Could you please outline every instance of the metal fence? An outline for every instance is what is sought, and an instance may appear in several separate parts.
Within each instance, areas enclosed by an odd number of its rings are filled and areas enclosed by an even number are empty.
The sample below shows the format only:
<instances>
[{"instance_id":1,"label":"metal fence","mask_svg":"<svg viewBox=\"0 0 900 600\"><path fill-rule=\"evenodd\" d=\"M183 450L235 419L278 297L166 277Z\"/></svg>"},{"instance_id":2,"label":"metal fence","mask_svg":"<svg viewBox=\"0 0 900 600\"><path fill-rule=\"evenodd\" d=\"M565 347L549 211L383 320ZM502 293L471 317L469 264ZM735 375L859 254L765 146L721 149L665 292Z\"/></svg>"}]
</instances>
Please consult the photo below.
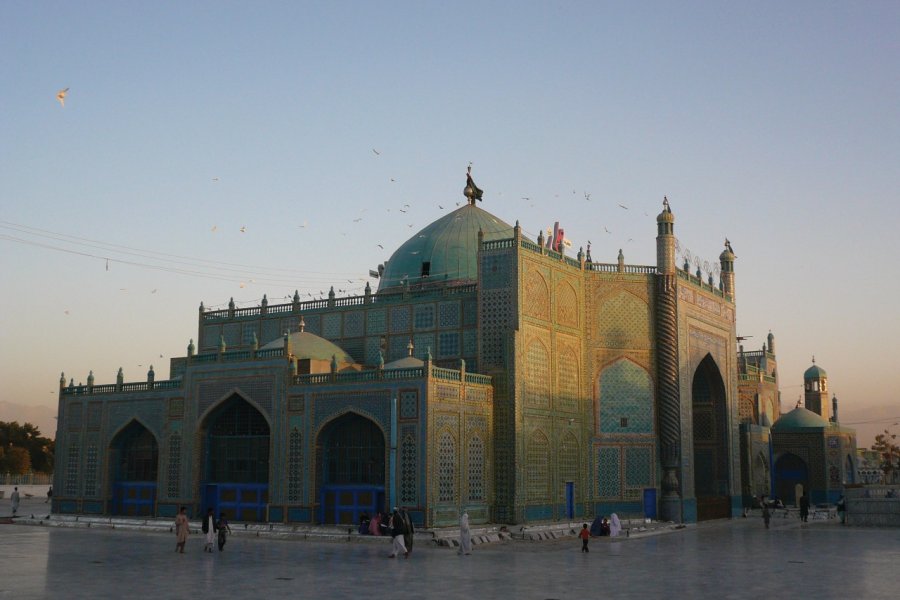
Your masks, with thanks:
<instances>
[{"instance_id":1,"label":"metal fence","mask_svg":"<svg viewBox=\"0 0 900 600\"><path fill-rule=\"evenodd\" d=\"M0 485L50 485L53 481L53 474L39 473L18 474L0 473Z\"/></svg>"}]
</instances>

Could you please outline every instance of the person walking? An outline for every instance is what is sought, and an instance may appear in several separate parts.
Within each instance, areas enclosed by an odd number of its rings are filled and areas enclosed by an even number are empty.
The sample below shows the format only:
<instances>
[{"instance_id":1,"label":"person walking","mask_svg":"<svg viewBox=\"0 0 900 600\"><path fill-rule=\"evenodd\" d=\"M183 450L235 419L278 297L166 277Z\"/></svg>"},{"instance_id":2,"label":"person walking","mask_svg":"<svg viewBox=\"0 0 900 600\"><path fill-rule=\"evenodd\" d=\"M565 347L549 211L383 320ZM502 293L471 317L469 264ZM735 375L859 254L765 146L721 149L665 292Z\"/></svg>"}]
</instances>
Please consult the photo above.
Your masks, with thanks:
<instances>
[{"instance_id":1,"label":"person walking","mask_svg":"<svg viewBox=\"0 0 900 600\"><path fill-rule=\"evenodd\" d=\"M224 514L225 513L220 513L219 521L215 524L218 532L218 548L220 552L223 550L227 540L227 535L232 533L228 522Z\"/></svg>"},{"instance_id":2,"label":"person walking","mask_svg":"<svg viewBox=\"0 0 900 600\"><path fill-rule=\"evenodd\" d=\"M404 543L404 533L403 520L397 507L394 508L389 520L388 524L392 538L392 552L388 557L395 558L402 552L405 557L408 558L408 551Z\"/></svg>"},{"instance_id":3,"label":"person walking","mask_svg":"<svg viewBox=\"0 0 900 600\"><path fill-rule=\"evenodd\" d=\"M840 520L840 524L845 524L846 506L846 501L844 496L842 495L839 499L837 503L837 510Z\"/></svg>"},{"instance_id":4,"label":"person walking","mask_svg":"<svg viewBox=\"0 0 900 600\"><path fill-rule=\"evenodd\" d=\"M808 522L809 509L810 505L809 498L805 491L799 500L800 516L801 522Z\"/></svg>"},{"instance_id":5,"label":"person walking","mask_svg":"<svg viewBox=\"0 0 900 600\"><path fill-rule=\"evenodd\" d=\"M213 552L213 545L216 540L216 535L217 529L213 511L214 510L210 507L207 512L202 524L202 530L206 537L205 540L204 552Z\"/></svg>"},{"instance_id":6,"label":"person walking","mask_svg":"<svg viewBox=\"0 0 900 600\"><path fill-rule=\"evenodd\" d=\"M407 555L412 553L413 549L414 537L415 530L409 514L406 508L401 508L401 516L404 527L404 532L403 537L405 546L407 551Z\"/></svg>"},{"instance_id":7,"label":"person walking","mask_svg":"<svg viewBox=\"0 0 900 600\"><path fill-rule=\"evenodd\" d=\"M182 505L175 520L176 548L176 552L184 553L185 544L190 531L189 530L189 522L186 513L186 508Z\"/></svg>"},{"instance_id":8,"label":"person walking","mask_svg":"<svg viewBox=\"0 0 900 600\"><path fill-rule=\"evenodd\" d=\"M52 488L52 484L48 489L47 494L47 499L45 502L45 503L49 503L52 499L53 492Z\"/></svg>"},{"instance_id":9,"label":"person walking","mask_svg":"<svg viewBox=\"0 0 900 600\"><path fill-rule=\"evenodd\" d=\"M11 495L11 502L12 516L15 517L20 503L20 496L17 485Z\"/></svg>"},{"instance_id":10,"label":"person walking","mask_svg":"<svg viewBox=\"0 0 900 600\"><path fill-rule=\"evenodd\" d=\"M470 555L472 551L471 532L470 533L469 518L467 512L463 512L460 521L460 541L459 539L460 548L458 552L459 555Z\"/></svg>"},{"instance_id":11,"label":"person walking","mask_svg":"<svg viewBox=\"0 0 900 600\"><path fill-rule=\"evenodd\" d=\"M768 504L764 502L762 505L762 515L766 529L768 529L770 525L771 513Z\"/></svg>"},{"instance_id":12,"label":"person walking","mask_svg":"<svg viewBox=\"0 0 900 600\"><path fill-rule=\"evenodd\" d=\"M582 546L581 550L584 554L589 552L588 545L590 536L590 532L586 523L585 522L582 529L579 533L579 537L581 538L582 542Z\"/></svg>"}]
</instances>

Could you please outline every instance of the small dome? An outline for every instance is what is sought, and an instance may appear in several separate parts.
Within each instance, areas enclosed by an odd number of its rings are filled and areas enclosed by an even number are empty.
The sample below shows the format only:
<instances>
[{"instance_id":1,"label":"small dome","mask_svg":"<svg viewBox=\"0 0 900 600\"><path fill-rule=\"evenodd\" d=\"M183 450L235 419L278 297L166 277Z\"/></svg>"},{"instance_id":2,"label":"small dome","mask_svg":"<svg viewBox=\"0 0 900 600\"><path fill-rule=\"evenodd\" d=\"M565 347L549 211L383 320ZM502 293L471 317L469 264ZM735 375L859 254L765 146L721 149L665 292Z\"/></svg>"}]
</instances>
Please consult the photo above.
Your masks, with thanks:
<instances>
[{"instance_id":1,"label":"small dome","mask_svg":"<svg viewBox=\"0 0 900 600\"><path fill-rule=\"evenodd\" d=\"M344 363L355 364L354 359L337 345L317 335L303 331L297 331L289 334L291 351L295 358L302 360L306 359L331 361L334 356L339 364ZM265 350L283 348L284 342L282 336L262 346L259 350Z\"/></svg>"},{"instance_id":2,"label":"small dome","mask_svg":"<svg viewBox=\"0 0 900 600\"><path fill-rule=\"evenodd\" d=\"M657 222L660 223L665 222L670 223L674 223L674 216L669 207L667 203L663 210L657 217Z\"/></svg>"},{"instance_id":3,"label":"small dome","mask_svg":"<svg viewBox=\"0 0 900 600\"><path fill-rule=\"evenodd\" d=\"M783 415L778 419L772 427L772 431L784 431L798 429L822 429L828 427L828 422L822 417L814 412L802 407L798 407Z\"/></svg>"},{"instance_id":4,"label":"small dome","mask_svg":"<svg viewBox=\"0 0 900 600\"><path fill-rule=\"evenodd\" d=\"M414 368L419 368L424 366L424 361L412 356L407 356L384 365L384 369L388 370L391 369Z\"/></svg>"},{"instance_id":5,"label":"small dome","mask_svg":"<svg viewBox=\"0 0 900 600\"><path fill-rule=\"evenodd\" d=\"M817 379L827 378L827 374L825 370L815 364L814 364L804 372L804 380Z\"/></svg>"}]
</instances>

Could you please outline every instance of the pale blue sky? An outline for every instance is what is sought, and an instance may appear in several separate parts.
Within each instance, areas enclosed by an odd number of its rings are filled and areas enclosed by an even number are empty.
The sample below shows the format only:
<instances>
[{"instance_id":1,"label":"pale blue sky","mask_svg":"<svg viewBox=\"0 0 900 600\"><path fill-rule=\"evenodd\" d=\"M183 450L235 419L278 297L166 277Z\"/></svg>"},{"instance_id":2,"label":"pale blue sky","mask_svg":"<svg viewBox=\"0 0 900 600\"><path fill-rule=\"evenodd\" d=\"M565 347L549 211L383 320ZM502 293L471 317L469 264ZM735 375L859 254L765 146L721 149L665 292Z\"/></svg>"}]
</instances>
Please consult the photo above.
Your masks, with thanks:
<instances>
[{"instance_id":1,"label":"pale blue sky","mask_svg":"<svg viewBox=\"0 0 900 600\"><path fill-rule=\"evenodd\" d=\"M53 404L60 370L82 382L92 368L99 382L112 382L120 365L129 381L143 380L152 362L160 379L197 331L197 305L257 304L265 292L272 302L299 289L302 295L335 289L361 290L367 273L416 231L461 201L467 163L485 194L483 208L533 234L559 219L575 248L591 240L594 260L613 262L620 247L629 263L654 263L655 216L665 193L671 201L682 245L714 262L727 235L737 254L738 333L759 348L770 328L776 334L785 410L793 406L812 353L827 371L847 422L900 417L900 403L892 381L898 366L900 325L894 307L898 295L900 120L900 5L895 2L649 3L435 3L4 2L0 8L0 264L4 277L0 305L2 399L23 404ZM139 249L142 256L52 239L19 226ZM147 258L153 252L251 267L240 274L222 264L192 267ZM18 242L11 238L108 257L110 262ZM162 271L125 264L121 260L164 266ZM54 96L69 86L65 108ZM171 272L176 267L216 277Z\"/></svg>"}]
</instances>

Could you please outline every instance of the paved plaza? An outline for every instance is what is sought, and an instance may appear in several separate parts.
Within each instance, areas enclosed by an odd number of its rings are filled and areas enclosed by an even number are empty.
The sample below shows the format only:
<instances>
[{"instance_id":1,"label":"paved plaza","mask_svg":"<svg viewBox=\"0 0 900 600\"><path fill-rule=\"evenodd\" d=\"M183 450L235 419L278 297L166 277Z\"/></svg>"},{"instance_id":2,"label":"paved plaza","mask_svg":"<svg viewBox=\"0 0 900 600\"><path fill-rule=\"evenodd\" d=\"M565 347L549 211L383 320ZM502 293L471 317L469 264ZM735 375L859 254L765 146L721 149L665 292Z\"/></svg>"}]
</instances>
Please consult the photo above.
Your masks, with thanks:
<instances>
[{"instance_id":1,"label":"paved plaza","mask_svg":"<svg viewBox=\"0 0 900 600\"><path fill-rule=\"evenodd\" d=\"M458 556L454 550L419 540L410 559L388 559L389 543L284 541L237 535L230 539L224 553L203 554L201 534L192 534L185 555L174 553L175 535L117 530L79 529L0 524L0 598L210 598L474 598L559 599L676 597L681 598L897 598L900 588L900 530L842 527L834 521L801 524L796 520L775 519L770 530L756 517L703 524L656 536L616 540L594 538L588 555L581 553L577 538L539 542L513 541L477 546L471 556Z\"/></svg>"}]
</instances>

